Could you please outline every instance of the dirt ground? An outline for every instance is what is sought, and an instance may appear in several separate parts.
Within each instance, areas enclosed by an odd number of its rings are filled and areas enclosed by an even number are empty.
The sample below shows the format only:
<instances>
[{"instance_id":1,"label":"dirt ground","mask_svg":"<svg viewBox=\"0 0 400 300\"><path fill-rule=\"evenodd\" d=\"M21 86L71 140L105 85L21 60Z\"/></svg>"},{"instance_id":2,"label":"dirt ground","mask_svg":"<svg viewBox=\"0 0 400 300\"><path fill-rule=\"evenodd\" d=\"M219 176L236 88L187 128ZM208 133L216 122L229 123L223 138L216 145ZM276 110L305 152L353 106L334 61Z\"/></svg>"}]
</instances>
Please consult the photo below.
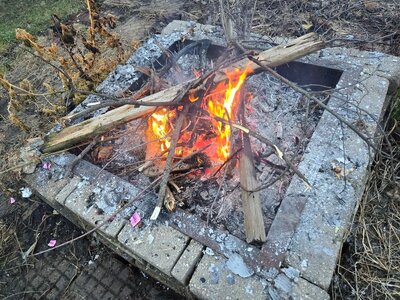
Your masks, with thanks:
<instances>
[{"instance_id":1,"label":"dirt ground","mask_svg":"<svg viewBox=\"0 0 400 300\"><path fill-rule=\"evenodd\" d=\"M8 172L0 175L0 297L6 299L58 298L73 299L91 298L81 290L79 283L89 281L111 256L116 272L126 265L96 242L95 237L80 240L61 250L53 251L46 256L32 257L24 261L20 255L30 250L34 253L47 248L50 237L65 241L78 235L82 232L35 197L28 200L21 198L19 191L23 185L18 179L18 173ZM388 115L389 140L394 151L392 160L382 159L378 154L365 197L362 202L353 227L345 242L338 268L331 289L332 299L394 299L400 295L400 279L396 272L400 272L400 242L398 229L400 225L399 188L397 163L400 157L398 148L400 129L396 123L399 119L399 109L395 105L392 113ZM297 0L293 1L257 1L252 27L252 31L269 36L298 36L313 31L318 33L333 46L342 46L381 52L400 56L400 4L398 0L388 1L309 1ZM119 23L115 30L121 37L126 48L132 47L131 41L139 42L158 32L173 19L191 20L219 26L218 1L208 0L183 1L175 0L143 1L107 0L102 3L101 11L116 14ZM15 165L15 154L29 137L42 136L53 126L56 117L41 114L37 108L42 104L29 101L20 108L20 115L30 129L26 133L8 120L7 104L10 99L4 89L0 89L0 172ZM35 87L55 79L52 68L19 48L15 47L1 55L2 65L6 66L6 76L10 82L16 83L27 77ZM177 299L177 295L153 280L145 276L137 269L129 268L127 275L129 279L128 290L116 289L109 299L117 299L123 296L138 299ZM69 263L59 272L72 273L62 281L47 285L32 279L48 274L48 266L64 260ZM84 11L78 14L63 17L71 23L87 22L87 15ZM95 291L113 284L111 280L103 285L98 278L92 290L95 296ZM10 197L15 198L16 202L10 205Z\"/></svg>"}]
</instances>

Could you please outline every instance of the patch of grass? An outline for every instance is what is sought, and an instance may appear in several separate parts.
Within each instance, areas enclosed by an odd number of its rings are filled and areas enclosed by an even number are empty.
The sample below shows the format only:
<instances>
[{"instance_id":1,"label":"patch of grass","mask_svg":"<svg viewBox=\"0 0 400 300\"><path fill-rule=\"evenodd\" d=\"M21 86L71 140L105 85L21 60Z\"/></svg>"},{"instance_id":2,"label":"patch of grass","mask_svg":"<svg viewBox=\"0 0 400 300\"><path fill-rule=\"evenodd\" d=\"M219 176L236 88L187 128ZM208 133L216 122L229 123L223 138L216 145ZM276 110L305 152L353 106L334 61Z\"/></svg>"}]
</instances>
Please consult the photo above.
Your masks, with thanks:
<instances>
[{"instance_id":1,"label":"patch of grass","mask_svg":"<svg viewBox=\"0 0 400 300\"><path fill-rule=\"evenodd\" d=\"M51 23L51 15L56 14L60 17L76 13L84 8L84 1L80 0L0 0L0 52L3 52L9 48L15 41L15 28L22 28L35 35L49 27Z\"/></svg>"}]
</instances>

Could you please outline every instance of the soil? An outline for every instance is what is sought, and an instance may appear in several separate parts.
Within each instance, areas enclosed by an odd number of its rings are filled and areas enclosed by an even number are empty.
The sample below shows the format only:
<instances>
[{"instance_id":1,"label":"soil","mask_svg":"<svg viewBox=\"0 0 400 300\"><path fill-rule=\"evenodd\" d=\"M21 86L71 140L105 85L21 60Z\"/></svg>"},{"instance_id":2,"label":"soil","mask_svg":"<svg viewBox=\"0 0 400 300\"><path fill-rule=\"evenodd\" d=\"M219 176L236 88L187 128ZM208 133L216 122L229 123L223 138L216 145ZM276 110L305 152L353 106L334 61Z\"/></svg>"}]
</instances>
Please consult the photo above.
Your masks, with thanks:
<instances>
[{"instance_id":1,"label":"soil","mask_svg":"<svg viewBox=\"0 0 400 300\"><path fill-rule=\"evenodd\" d=\"M312 30L320 34L333 45L339 45L367 50L380 51L394 55L400 55L400 4L397 0L389 1L307 1L298 0L294 1L259 1L253 21L253 30L261 34L271 36L299 36ZM25 294L28 285L14 284L19 280L25 281L30 270L37 270L41 262L57 261L60 257L73 262L80 270L88 270L88 262L93 261L96 256L103 257L113 256L96 243L95 237L80 240L60 250L51 252L46 256L32 257L25 261L21 260L21 253L29 249L37 237L37 241L34 253L48 248L47 244L50 237L60 240L67 240L79 235L81 231L62 217L56 214L40 200L34 197L29 200L21 198L19 190L22 186L18 173L0 174L0 297L12 299L31 299L32 295ZM140 42L153 33L157 33L173 19L191 20L213 25L218 24L218 1L207 0L185 1L172 0L168 1L139 1L109 0L103 2L102 11L116 14L120 24L116 29L122 37L126 47L131 46L131 41ZM35 103L28 102L21 108L21 116L31 129L27 133L8 121L7 105L8 97L5 91L0 88L0 163L1 171L15 165L17 152L29 137L42 136L53 126L54 117L39 114ZM7 78L14 84L27 77L35 87L46 81L51 82L54 78L52 68L24 52L19 47L1 55L1 61L7 61ZM137 288L130 296L139 299L175 299L179 297L153 280L142 276L135 268L131 273L131 278ZM354 274L341 276L342 272L338 270L337 280L332 288L332 297L355 299L354 282ZM343 254L344 268L351 269L357 260L357 256L353 256L354 250L347 252L345 247ZM69 21L86 19L79 15L69 16ZM349 236L349 241L356 240L360 235ZM10 204L10 197L15 197L16 203ZM68 292L71 285L67 284L63 292Z\"/></svg>"}]
</instances>

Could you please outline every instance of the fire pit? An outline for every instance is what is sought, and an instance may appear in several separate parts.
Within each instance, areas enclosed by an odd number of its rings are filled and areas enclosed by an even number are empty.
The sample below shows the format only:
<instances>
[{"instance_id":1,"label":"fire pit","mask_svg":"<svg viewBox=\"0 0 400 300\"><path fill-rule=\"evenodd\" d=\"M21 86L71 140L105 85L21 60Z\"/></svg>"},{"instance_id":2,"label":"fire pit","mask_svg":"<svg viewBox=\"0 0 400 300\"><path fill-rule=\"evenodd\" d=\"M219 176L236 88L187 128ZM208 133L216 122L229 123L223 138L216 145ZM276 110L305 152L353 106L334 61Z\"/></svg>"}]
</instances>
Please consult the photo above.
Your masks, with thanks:
<instances>
[{"instance_id":1,"label":"fire pit","mask_svg":"<svg viewBox=\"0 0 400 300\"><path fill-rule=\"evenodd\" d=\"M214 120L211 116L216 115L222 118L225 113L222 103L232 97L228 113L234 123L240 100L240 92L246 91L245 100L245 115L250 128L264 136L268 136L279 149L284 149L294 163L298 162L322 113L321 109L314 105L309 106L306 99L281 83L276 79L264 73L251 76L246 81L238 82L238 76L245 77L250 70L240 72L239 70L232 74L228 86L221 85L211 89L199 105L189 112L184 122L184 133L179 137L175 157L185 157L195 152L199 152L174 172L170 193L171 198L166 207L171 211L177 206L226 231L245 241L244 219L242 210L238 154L241 150L237 131L231 138L229 131L231 126ZM100 157L107 170L119 176L125 176L130 182L136 182L141 173L152 178L160 176L164 170L171 139L172 126L176 121L176 109L162 108L152 114L146 122L139 120L130 122L122 132L120 139L100 145L92 156L98 164L102 149L112 148L105 157ZM267 231L274 218L291 178L290 172L283 162L268 146L251 137L252 152L255 156L264 221ZM308 64L293 62L277 69L284 74L297 74L303 85L308 85L311 90L327 91L334 88L343 72L337 70L313 65L311 71ZM189 70L197 70L190 62L198 63L200 59L196 50L195 53L186 55L179 60L176 67L188 76L195 76ZM165 78L172 78L174 72L172 71ZM228 169L223 168L226 164L231 164ZM323 97L329 97L329 91ZM218 52L209 49L211 53ZM236 94L231 93L235 89Z\"/></svg>"},{"instance_id":2,"label":"fire pit","mask_svg":"<svg viewBox=\"0 0 400 300\"><path fill-rule=\"evenodd\" d=\"M90 160L100 167L81 160L74 169L72 179L62 176L75 155L55 155L50 158L54 166L51 171L42 169L25 179L52 206L87 229L106 221L105 226L97 230L103 241L133 263L182 293L188 293L186 287L189 283L190 293L202 298L220 298L224 289L228 289L240 296L302 295L307 291L319 298L325 298L340 247L343 234L347 229L352 212L363 191L371 150L353 131L331 114L265 72L249 76L253 71L245 66L227 74L229 81L221 85L206 85L200 94L194 94L186 100L192 103L191 108L165 106L154 111L148 118L134 120L104 135L103 140L92 152ZM200 76L217 63L225 48L218 29L197 24L172 22L161 37L149 39L123 66L119 66L99 88L102 93L133 95L139 91L179 84ZM367 65L375 56L356 59L329 48L312 56L277 67L278 73L313 93L347 122L359 127L361 131L374 136L389 85L387 80L372 73L366 76ZM168 149L175 148L164 205L170 212L162 211L155 225L150 219L158 216L156 195L145 189L159 179L168 163ZM261 215L259 222L265 231L248 238L242 200L256 194L261 208L255 215ZM104 100L97 96L90 96L74 113L86 109L93 103ZM111 220L106 219L133 197L136 201ZM166 72L170 51L182 54ZM247 129L269 139L269 145L246 133ZM174 128L179 121L181 115L182 133L174 139ZM240 153L251 153L251 169ZM163 76L155 77L147 66L151 66ZM393 57L377 58L389 65ZM95 111L92 116L97 116L105 112L106 108ZM153 80L152 86L146 86L148 76ZM139 226L135 218L142 219ZM235 125L239 120L242 127Z\"/></svg>"}]
</instances>

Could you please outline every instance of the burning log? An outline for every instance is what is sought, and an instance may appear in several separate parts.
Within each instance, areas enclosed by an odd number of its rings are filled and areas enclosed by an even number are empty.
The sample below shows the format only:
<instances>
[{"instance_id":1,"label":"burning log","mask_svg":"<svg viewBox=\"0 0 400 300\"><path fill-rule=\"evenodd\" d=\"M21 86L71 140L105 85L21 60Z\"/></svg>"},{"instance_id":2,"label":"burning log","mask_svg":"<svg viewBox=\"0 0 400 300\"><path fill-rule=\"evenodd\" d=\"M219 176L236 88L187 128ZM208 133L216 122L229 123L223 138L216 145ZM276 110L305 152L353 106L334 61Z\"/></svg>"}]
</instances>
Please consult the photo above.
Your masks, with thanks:
<instances>
[{"instance_id":1,"label":"burning log","mask_svg":"<svg viewBox=\"0 0 400 300\"><path fill-rule=\"evenodd\" d=\"M62 150L98 135L104 133L117 126L149 114L155 111L156 107L163 103L170 106L174 100L178 98L181 100L189 95L181 95L186 85L178 85L143 98L133 105L125 105L112 110L102 115L64 129L59 133L48 136L42 150L46 153ZM291 61L304 56L321 49L324 47L324 42L320 40L316 34L310 33L294 40L286 45L280 45L267 50L258 54L258 60L263 62L270 67L274 67ZM228 68L218 71L213 79L215 83L226 80L226 74L231 72L236 69L244 69L246 66L256 72L262 69L260 66L246 58L238 62L233 64ZM178 101L177 105L182 103Z\"/></svg>"}]
</instances>

